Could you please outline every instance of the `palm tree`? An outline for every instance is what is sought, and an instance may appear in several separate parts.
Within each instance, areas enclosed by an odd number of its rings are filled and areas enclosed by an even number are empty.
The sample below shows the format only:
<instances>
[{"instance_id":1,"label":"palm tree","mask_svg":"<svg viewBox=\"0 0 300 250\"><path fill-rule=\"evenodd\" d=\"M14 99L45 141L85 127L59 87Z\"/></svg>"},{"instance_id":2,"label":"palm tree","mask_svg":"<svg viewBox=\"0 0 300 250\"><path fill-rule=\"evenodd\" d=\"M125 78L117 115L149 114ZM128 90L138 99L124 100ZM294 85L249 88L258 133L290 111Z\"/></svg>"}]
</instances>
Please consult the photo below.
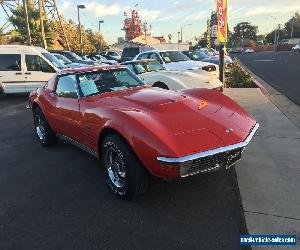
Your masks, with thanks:
<instances>
[{"instance_id":1,"label":"palm tree","mask_svg":"<svg viewBox=\"0 0 300 250\"><path fill-rule=\"evenodd\" d=\"M11 34L11 40L16 42L20 42L25 44L27 41L26 25L24 19L24 10L23 6L20 6L13 10L12 11L12 15L9 19L9 20L16 28L15 30L11 31L10 36ZM29 6L28 8L29 24L31 35L32 44L38 46L42 45L42 40L41 36L40 29L39 10ZM51 31L50 25L48 21L44 19L44 24L45 36L48 46L54 45L53 44L53 42L55 37L55 33Z\"/></svg>"},{"instance_id":2,"label":"palm tree","mask_svg":"<svg viewBox=\"0 0 300 250\"><path fill-rule=\"evenodd\" d=\"M5 44L8 40L7 34L5 33L5 29L9 26L9 22L7 21L4 25L0 26L0 44Z\"/></svg>"}]
</instances>

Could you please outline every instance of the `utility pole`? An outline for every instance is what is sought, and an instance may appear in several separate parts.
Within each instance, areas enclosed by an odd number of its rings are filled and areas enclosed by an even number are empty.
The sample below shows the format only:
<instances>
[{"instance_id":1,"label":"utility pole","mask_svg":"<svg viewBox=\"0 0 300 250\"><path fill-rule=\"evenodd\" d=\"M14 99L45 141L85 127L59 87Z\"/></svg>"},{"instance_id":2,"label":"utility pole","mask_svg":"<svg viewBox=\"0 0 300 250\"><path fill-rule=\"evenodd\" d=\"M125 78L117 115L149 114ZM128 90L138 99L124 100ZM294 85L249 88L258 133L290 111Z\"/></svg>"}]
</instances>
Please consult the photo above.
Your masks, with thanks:
<instances>
[{"instance_id":1,"label":"utility pole","mask_svg":"<svg viewBox=\"0 0 300 250\"><path fill-rule=\"evenodd\" d=\"M291 40L293 38L294 26L294 22L295 20L293 16L292 21L291 34Z\"/></svg>"},{"instance_id":2,"label":"utility pole","mask_svg":"<svg viewBox=\"0 0 300 250\"><path fill-rule=\"evenodd\" d=\"M28 13L27 0L23 0L24 16L26 26L27 36L27 43L30 47L31 45L31 36L29 22Z\"/></svg>"},{"instance_id":3,"label":"utility pole","mask_svg":"<svg viewBox=\"0 0 300 250\"><path fill-rule=\"evenodd\" d=\"M43 0L38 0L39 10L40 21L41 35L42 42L41 44L44 49L47 49L47 45L45 37L44 25L43 10Z\"/></svg>"},{"instance_id":4,"label":"utility pole","mask_svg":"<svg viewBox=\"0 0 300 250\"><path fill-rule=\"evenodd\" d=\"M180 30L178 33L178 50L179 50L180 36Z\"/></svg>"}]
</instances>

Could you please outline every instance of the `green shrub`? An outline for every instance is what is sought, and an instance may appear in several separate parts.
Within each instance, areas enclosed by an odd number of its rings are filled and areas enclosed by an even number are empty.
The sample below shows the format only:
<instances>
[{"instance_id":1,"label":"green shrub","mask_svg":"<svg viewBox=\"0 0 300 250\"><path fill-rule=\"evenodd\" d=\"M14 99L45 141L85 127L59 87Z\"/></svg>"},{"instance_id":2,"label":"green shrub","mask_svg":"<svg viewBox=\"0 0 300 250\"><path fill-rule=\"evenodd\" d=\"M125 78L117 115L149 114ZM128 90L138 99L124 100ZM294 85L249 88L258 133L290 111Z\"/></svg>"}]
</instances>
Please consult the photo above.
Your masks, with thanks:
<instances>
[{"instance_id":1,"label":"green shrub","mask_svg":"<svg viewBox=\"0 0 300 250\"><path fill-rule=\"evenodd\" d=\"M250 73L243 70L236 61L235 61L231 67L230 70L230 72L226 80L226 84L228 88L254 88L258 87L253 83L252 77Z\"/></svg>"}]
</instances>

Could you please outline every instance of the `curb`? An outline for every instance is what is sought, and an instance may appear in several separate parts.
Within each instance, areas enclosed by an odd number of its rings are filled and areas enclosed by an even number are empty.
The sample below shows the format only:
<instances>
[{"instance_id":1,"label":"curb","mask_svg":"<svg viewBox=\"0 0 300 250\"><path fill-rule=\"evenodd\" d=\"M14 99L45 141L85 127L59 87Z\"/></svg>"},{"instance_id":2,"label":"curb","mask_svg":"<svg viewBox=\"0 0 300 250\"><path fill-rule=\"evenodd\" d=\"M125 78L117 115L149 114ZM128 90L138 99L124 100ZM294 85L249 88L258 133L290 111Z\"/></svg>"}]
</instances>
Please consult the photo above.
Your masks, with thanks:
<instances>
[{"instance_id":1,"label":"curb","mask_svg":"<svg viewBox=\"0 0 300 250\"><path fill-rule=\"evenodd\" d=\"M263 94L283 113L283 115L287 117L296 127L300 129L300 107L283 94L275 89L262 79L258 76L256 75L246 66L237 58L235 58L237 62L242 68L244 70L248 72L252 75L253 81L260 89Z\"/></svg>"}]
</instances>

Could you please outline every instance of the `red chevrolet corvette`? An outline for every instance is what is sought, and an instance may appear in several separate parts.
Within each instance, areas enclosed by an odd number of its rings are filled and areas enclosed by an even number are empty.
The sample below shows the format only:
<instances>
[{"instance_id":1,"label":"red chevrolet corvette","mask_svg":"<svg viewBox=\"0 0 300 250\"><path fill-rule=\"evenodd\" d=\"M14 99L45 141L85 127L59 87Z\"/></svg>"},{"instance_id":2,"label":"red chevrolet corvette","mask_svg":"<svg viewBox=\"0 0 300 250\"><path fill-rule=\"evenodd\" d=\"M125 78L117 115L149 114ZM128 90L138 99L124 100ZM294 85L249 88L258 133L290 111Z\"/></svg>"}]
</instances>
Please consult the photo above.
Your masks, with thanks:
<instances>
[{"instance_id":1,"label":"red chevrolet corvette","mask_svg":"<svg viewBox=\"0 0 300 250\"><path fill-rule=\"evenodd\" d=\"M166 179L185 177L231 167L241 158L241 154L252 138L259 126L255 119L236 103L226 96L216 91L204 89L192 89L175 92L146 86L142 81L123 66L101 66L97 67L83 68L66 70L59 73L54 77L43 87L31 92L28 105L32 109L36 134L39 141L43 146L53 146L60 137L82 148L100 159L105 167L108 182L113 191L124 198L129 199L145 191L148 185L149 174Z\"/></svg>"}]
</instances>

